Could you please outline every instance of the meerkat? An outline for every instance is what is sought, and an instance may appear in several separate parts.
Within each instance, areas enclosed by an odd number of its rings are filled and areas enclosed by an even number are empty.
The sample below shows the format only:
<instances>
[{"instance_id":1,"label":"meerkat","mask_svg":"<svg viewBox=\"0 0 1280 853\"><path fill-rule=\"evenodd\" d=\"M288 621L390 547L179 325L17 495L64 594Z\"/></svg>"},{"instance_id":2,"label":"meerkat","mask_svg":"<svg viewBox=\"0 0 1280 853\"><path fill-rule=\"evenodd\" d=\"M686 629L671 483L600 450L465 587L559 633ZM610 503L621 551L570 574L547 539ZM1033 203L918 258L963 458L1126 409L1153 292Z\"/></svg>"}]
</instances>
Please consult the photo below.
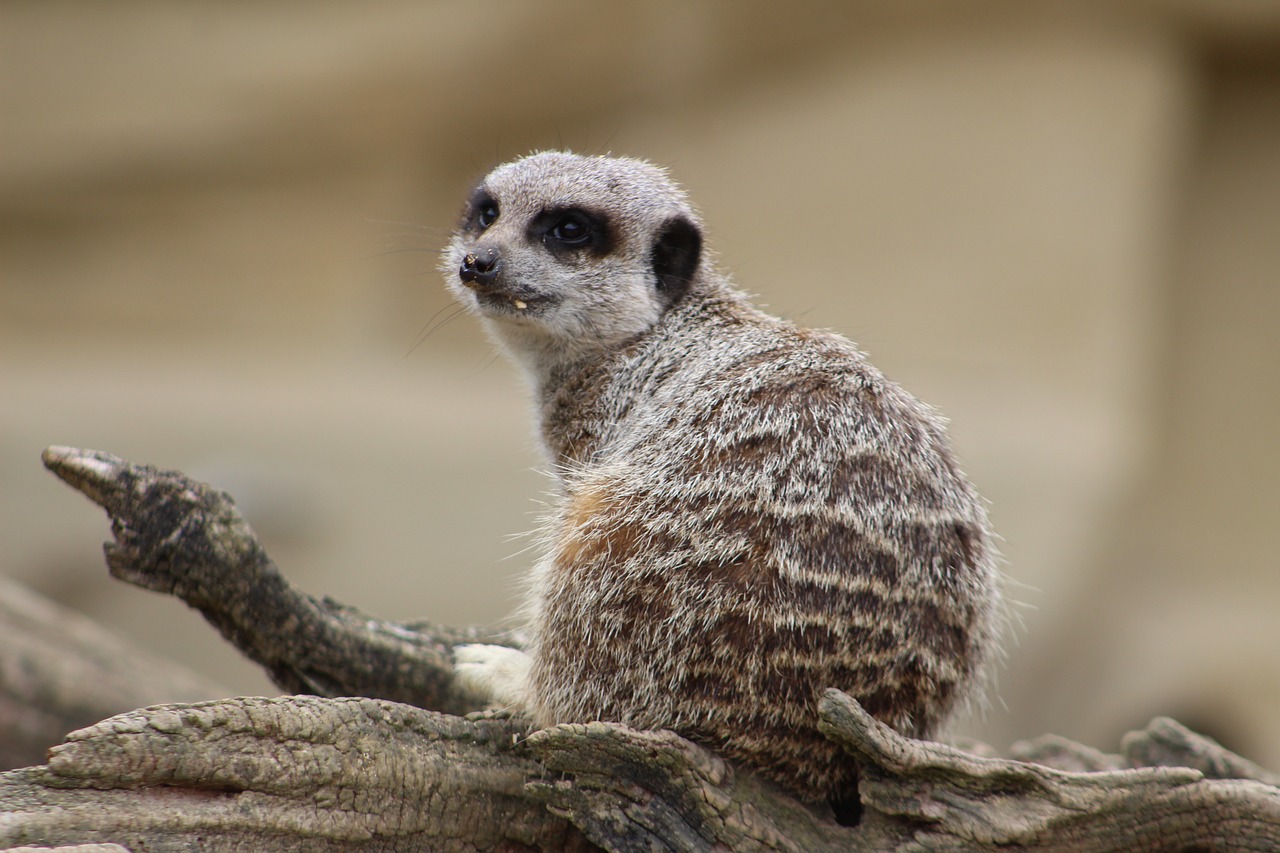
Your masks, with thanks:
<instances>
[{"instance_id":1,"label":"meerkat","mask_svg":"<svg viewBox=\"0 0 1280 853\"><path fill-rule=\"evenodd\" d=\"M558 481L558 500L546 524L523 611L527 648L475 645L455 649L457 677L538 725L603 720L646 729L667 728L722 753L808 801L848 802L857 777L850 759L818 730L817 698L831 686L853 695L875 718L908 735L928 738L974 690L997 645L999 590L985 505L957 466L938 415L882 375L851 342L835 334L802 328L759 311L714 266L703 246L703 225L683 192L660 167L630 159L543 152L495 168L473 192L441 263L449 288L528 377L543 446Z\"/></svg>"}]
</instances>

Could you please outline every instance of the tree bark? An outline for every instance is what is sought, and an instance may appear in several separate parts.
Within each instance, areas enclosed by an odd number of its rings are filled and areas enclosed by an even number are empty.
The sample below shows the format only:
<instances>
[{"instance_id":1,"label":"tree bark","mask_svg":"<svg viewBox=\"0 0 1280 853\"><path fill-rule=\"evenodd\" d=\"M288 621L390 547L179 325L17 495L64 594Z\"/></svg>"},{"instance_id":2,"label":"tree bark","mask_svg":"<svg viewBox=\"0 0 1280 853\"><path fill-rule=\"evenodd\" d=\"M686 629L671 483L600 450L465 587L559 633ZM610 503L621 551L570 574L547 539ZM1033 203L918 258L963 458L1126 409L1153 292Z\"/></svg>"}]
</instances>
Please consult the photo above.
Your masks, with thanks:
<instances>
[{"instance_id":1,"label":"tree bark","mask_svg":"<svg viewBox=\"0 0 1280 853\"><path fill-rule=\"evenodd\" d=\"M1018 760L984 757L953 747L905 738L874 720L846 694L828 690L821 704L824 731L853 755L860 769L861 822L841 828L824 809L801 804L724 759L667 731L639 731L607 723L570 724L532 733L520 720L486 713L453 716L479 704L452 680L449 651L457 642L518 642L518 638L481 630L378 622L328 600L318 601L290 588L268 559L227 495L185 477L90 451L50 448L44 456L48 467L109 511L116 540L105 549L113 576L184 598L288 690L316 694L157 706L117 716L69 735L44 765L0 774L0 846L114 844L128 850L694 850L1275 850L1280 849L1280 789L1275 776L1164 718L1125 738L1119 754L1110 755L1054 737L1017 746Z\"/></svg>"}]
</instances>

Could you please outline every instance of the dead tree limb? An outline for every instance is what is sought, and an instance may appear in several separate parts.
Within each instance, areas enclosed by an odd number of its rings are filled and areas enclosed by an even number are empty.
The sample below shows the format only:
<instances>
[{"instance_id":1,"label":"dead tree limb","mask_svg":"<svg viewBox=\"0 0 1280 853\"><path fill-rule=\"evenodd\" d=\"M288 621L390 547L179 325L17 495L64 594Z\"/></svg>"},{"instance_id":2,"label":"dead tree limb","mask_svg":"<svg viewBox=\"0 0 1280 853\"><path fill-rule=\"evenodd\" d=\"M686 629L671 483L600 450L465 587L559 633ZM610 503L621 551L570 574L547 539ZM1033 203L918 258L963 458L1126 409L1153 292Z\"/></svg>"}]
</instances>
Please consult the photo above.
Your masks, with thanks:
<instances>
[{"instance_id":1,"label":"dead tree limb","mask_svg":"<svg viewBox=\"0 0 1280 853\"><path fill-rule=\"evenodd\" d=\"M216 850L496 850L541 849L811 851L834 850L985 850L1110 851L1141 849L1276 850L1280 844L1280 790L1256 780L1207 779L1196 769L1171 766L1073 774L1026 762L980 758L946 746L904 738L870 718L852 699L832 690L822 704L828 731L856 755L863 773L864 821L846 829L670 732L644 732L604 723L566 725L530 734L515 720L453 717L383 700L304 697L230 699L192 705L159 706L118 716L71 735L45 766L0 774L0 844L73 844L105 839L131 850L191 849ZM1220 749L1185 733L1178 737L1197 751L1176 758L1189 762L1231 762Z\"/></svg>"},{"instance_id":2,"label":"dead tree limb","mask_svg":"<svg viewBox=\"0 0 1280 853\"><path fill-rule=\"evenodd\" d=\"M195 608L247 657L262 665L275 683L288 692L328 696L363 696L389 699L449 713L464 713L479 706L477 700L454 685L450 650L455 644L475 642L509 644L516 641L508 634L479 629L453 629L426 623L406 625L378 620L326 598L317 599L293 588L274 565L228 494L177 472L134 464L106 453L51 447L42 456L47 468L107 511L115 540L103 546L111 575L145 589L174 595Z\"/></svg>"},{"instance_id":3,"label":"dead tree limb","mask_svg":"<svg viewBox=\"0 0 1280 853\"><path fill-rule=\"evenodd\" d=\"M389 625L291 590L271 565L227 496L183 477L92 452L53 449L45 463L108 510L117 541L106 548L112 573L139 585L180 595L289 689L388 696L393 699L298 696L153 707L112 718L71 735L44 766L0 774L0 846L110 842L131 850L244 849L315 850L530 849L689 850L1280 850L1280 789L1272 775L1166 719L1127 737L1118 756L1051 738L1019 747L1025 761L981 757L952 747L905 738L870 718L851 697L829 690L821 704L824 730L858 760L864 815L859 826L847 828L671 732L646 732L606 723L573 724L531 733L517 720L477 714L465 719L422 707L458 709L473 701L453 687L448 652L453 643L487 637L483 632Z\"/></svg>"}]
</instances>

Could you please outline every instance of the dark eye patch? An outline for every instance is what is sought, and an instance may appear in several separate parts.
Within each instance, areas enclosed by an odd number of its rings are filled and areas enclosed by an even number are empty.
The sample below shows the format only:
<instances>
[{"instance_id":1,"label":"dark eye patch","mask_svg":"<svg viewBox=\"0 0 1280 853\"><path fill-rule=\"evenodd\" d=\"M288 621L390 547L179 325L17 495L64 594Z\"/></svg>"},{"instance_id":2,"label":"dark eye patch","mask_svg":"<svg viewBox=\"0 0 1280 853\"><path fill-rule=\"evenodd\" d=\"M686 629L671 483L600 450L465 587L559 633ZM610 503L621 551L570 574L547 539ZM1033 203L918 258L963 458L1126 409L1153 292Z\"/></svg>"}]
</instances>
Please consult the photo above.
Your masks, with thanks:
<instances>
[{"instance_id":1,"label":"dark eye patch","mask_svg":"<svg viewBox=\"0 0 1280 853\"><path fill-rule=\"evenodd\" d=\"M500 209L496 199L491 195L485 187L481 186L474 190L468 200L463 216L463 220L460 230L472 233L480 233L489 228L498 218L500 214Z\"/></svg>"},{"instance_id":2,"label":"dark eye patch","mask_svg":"<svg viewBox=\"0 0 1280 853\"><path fill-rule=\"evenodd\" d=\"M531 242L540 241L554 254L563 255L587 252L596 257L608 254L614 244L607 217L594 211L576 207L558 207L543 210L532 219L527 233Z\"/></svg>"}]
</instances>

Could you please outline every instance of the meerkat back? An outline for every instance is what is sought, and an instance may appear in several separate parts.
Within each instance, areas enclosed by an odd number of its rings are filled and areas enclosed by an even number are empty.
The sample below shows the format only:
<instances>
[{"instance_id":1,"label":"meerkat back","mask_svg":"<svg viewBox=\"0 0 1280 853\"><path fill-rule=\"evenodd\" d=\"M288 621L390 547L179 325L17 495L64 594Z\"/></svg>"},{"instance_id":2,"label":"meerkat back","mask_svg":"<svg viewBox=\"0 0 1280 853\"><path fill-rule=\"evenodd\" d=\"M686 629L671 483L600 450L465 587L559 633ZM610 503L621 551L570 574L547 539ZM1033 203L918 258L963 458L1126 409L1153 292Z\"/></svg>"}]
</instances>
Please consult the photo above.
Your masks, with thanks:
<instances>
[{"instance_id":1,"label":"meerkat back","mask_svg":"<svg viewBox=\"0 0 1280 853\"><path fill-rule=\"evenodd\" d=\"M559 505L542 533L545 552L534 568L523 614L530 641L526 651L472 645L456 650L459 676L542 725L602 719L644 728L669 728L743 763L804 799L847 801L856 776L850 760L818 731L817 699L825 687L846 690L877 718L907 734L929 737L976 688L997 644L998 586L985 510L952 456L939 417L877 371L851 343L833 334L806 330L760 312L715 271L702 248L702 225L681 190L660 169L641 161L549 152L496 168L473 192L442 265L449 287L526 374L531 386L544 449L559 478Z\"/></svg>"}]
</instances>

